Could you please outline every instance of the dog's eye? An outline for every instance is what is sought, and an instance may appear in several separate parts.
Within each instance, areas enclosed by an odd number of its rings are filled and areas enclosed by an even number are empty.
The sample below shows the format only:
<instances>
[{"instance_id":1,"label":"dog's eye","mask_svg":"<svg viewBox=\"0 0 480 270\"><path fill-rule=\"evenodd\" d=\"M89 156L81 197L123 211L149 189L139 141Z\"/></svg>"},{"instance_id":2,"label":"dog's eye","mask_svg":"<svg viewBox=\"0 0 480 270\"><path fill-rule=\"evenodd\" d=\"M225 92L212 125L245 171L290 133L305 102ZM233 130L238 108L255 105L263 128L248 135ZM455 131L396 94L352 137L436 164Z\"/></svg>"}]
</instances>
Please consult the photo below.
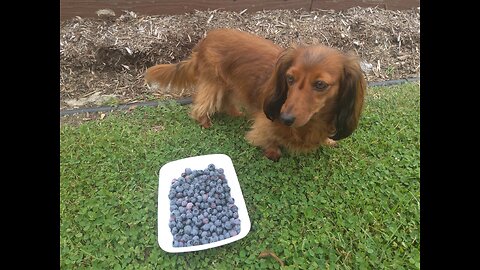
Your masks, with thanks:
<instances>
[{"instance_id":1,"label":"dog's eye","mask_svg":"<svg viewBox=\"0 0 480 270\"><path fill-rule=\"evenodd\" d=\"M288 85L292 85L294 82L294 77L290 75L287 75L286 77L286 81Z\"/></svg>"},{"instance_id":2,"label":"dog's eye","mask_svg":"<svg viewBox=\"0 0 480 270\"><path fill-rule=\"evenodd\" d=\"M326 90L328 86L328 84L323 81L316 81L313 85L316 91L317 90L319 91Z\"/></svg>"}]
</instances>

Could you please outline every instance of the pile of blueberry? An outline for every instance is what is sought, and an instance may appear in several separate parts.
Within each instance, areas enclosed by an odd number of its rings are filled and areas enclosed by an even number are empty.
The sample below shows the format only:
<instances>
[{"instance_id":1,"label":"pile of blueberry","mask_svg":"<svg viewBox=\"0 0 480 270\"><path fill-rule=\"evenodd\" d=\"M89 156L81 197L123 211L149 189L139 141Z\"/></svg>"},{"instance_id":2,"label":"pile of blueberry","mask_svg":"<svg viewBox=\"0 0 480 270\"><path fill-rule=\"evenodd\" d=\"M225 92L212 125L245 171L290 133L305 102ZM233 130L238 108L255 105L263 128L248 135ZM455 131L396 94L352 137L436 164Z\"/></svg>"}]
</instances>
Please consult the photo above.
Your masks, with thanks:
<instances>
[{"instance_id":1,"label":"pile of blueberry","mask_svg":"<svg viewBox=\"0 0 480 270\"><path fill-rule=\"evenodd\" d=\"M170 218L169 225L173 238L173 247L185 247L206 244L222 240L236 235L240 233L240 221L238 213L238 208L230 194L230 190L222 168L216 168L213 163L203 170L192 170L187 167L180 177L172 180L169 196L170 202Z\"/></svg>"}]
</instances>

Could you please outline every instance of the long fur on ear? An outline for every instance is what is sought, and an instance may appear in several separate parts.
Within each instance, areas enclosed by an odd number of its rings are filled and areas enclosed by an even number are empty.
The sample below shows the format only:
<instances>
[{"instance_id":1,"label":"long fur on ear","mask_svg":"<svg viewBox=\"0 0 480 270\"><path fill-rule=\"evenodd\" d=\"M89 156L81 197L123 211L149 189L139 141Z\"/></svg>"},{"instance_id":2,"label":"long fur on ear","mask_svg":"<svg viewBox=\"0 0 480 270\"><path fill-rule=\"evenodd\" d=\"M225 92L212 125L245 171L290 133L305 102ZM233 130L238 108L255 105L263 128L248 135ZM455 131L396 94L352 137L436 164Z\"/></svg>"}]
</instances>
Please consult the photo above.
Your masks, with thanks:
<instances>
[{"instance_id":1,"label":"long fur on ear","mask_svg":"<svg viewBox=\"0 0 480 270\"><path fill-rule=\"evenodd\" d=\"M288 87L286 80L286 71L291 65L294 58L293 53L295 48L291 47L283 51L280 55L277 61L276 65L275 70L270 79L269 86L273 88L272 94L264 99L263 110L267 118L273 121L279 117L280 112L281 108L287 97Z\"/></svg>"},{"instance_id":2,"label":"long fur on ear","mask_svg":"<svg viewBox=\"0 0 480 270\"><path fill-rule=\"evenodd\" d=\"M365 91L366 91L366 82L357 57L353 55L347 55L344 67L343 77L340 83L340 89L337 102L336 120L336 132L333 136L329 137L334 140L339 140L350 136L357 127L359 120L361 111L363 107Z\"/></svg>"}]
</instances>

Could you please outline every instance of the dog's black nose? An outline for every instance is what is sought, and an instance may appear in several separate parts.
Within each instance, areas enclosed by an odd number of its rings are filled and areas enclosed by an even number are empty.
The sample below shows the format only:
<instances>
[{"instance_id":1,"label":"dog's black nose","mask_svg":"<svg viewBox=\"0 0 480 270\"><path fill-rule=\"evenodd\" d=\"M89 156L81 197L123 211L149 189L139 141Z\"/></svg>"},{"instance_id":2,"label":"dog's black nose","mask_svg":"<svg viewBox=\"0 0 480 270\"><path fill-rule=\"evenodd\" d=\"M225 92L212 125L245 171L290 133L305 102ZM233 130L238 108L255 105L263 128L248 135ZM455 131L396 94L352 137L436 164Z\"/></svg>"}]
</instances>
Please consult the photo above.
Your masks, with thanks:
<instances>
[{"instance_id":1,"label":"dog's black nose","mask_svg":"<svg viewBox=\"0 0 480 270\"><path fill-rule=\"evenodd\" d=\"M296 119L294 115L286 113L282 113L281 112L280 117L281 122L288 126L292 125L294 123L295 119Z\"/></svg>"}]
</instances>

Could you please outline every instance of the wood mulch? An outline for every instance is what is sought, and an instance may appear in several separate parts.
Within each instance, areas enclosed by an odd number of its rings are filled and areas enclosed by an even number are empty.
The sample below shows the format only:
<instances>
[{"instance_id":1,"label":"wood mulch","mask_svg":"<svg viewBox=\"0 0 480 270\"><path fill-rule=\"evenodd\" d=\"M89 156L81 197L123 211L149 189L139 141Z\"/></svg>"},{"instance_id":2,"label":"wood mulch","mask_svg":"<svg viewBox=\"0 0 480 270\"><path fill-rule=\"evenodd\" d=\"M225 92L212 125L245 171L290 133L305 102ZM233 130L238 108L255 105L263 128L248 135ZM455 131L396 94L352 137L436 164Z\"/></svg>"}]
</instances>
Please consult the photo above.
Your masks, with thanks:
<instances>
[{"instance_id":1,"label":"wood mulch","mask_svg":"<svg viewBox=\"0 0 480 270\"><path fill-rule=\"evenodd\" d=\"M334 47L344 51L354 51L362 58L362 67L369 82L408 78L420 76L420 8L398 11L377 8L365 8L355 7L344 11L322 10L309 11L299 10L268 10L255 12L201 11L180 15L141 16L129 11L113 17L103 13L97 18L76 18L61 22L60 37L60 109L120 104L142 101L167 99L191 96L191 92L168 93L152 92L144 85L143 74L148 67L158 63L175 63L187 57L193 47L209 30L223 27L240 29L265 37L284 47L294 43L320 43Z\"/></svg>"}]
</instances>

